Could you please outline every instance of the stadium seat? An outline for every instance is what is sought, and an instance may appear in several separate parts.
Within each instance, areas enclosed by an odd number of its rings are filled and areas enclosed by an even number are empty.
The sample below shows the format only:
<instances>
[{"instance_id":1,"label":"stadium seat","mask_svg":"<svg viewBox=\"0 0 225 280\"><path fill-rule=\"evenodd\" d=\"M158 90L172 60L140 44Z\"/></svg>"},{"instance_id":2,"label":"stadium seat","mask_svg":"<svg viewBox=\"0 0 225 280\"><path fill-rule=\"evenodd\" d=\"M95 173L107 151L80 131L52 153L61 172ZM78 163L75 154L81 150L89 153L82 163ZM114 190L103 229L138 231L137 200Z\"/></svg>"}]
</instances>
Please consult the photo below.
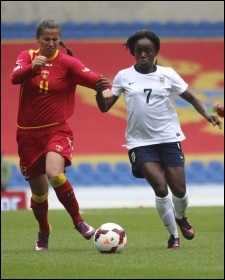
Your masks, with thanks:
<instances>
[{"instance_id":1,"label":"stadium seat","mask_svg":"<svg viewBox=\"0 0 225 280\"><path fill-rule=\"evenodd\" d=\"M72 30L77 29L77 23L73 21L67 21L63 23L62 22L61 29L62 27L62 32L69 31L74 31Z\"/></svg>"},{"instance_id":2,"label":"stadium seat","mask_svg":"<svg viewBox=\"0 0 225 280\"><path fill-rule=\"evenodd\" d=\"M111 37L110 32L111 34L112 27L112 23L111 23L107 21L100 21L102 22L95 23L93 27L93 37L100 38L106 38Z\"/></svg>"},{"instance_id":3,"label":"stadium seat","mask_svg":"<svg viewBox=\"0 0 225 280\"><path fill-rule=\"evenodd\" d=\"M112 170L111 165L110 163L106 162L101 162L96 165L96 169L97 171L102 173L103 174L107 174L111 173Z\"/></svg>"},{"instance_id":4,"label":"stadium seat","mask_svg":"<svg viewBox=\"0 0 225 280\"><path fill-rule=\"evenodd\" d=\"M93 174L95 173L90 174L90 173L86 175L81 173L76 173L75 177L74 178L74 184L75 186L88 187L96 185L95 179L93 178Z\"/></svg>"},{"instance_id":5,"label":"stadium seat","mask_svg":"<svg viewBox=\"0 0 225 280\"><path fill-rule=\"evenodd\" d=\"M30 22L26 24L27 39L28 38L35 38L36 36L36 30L38 23L37 21L32 21L34 22Z\"/></svg>"},{"instance_id":6,"label":"stadium seat","mask_svg":"<svg viewBox=\"0 0 225 280\"><path fill-rule=\"evenodd\" d=\"M11 25L12 35L13 33L15 37L16 35L16 38L27 38L29 37L26 29L26 23L25 23L21 21L22 22L13 22Z\"/></svg>"},{"instance_id":7,"label":"stadium seat","mask_svg":"<svg viewBox=\"0 0 225 280\"><path fill-rule=\"evenodd\" d=\"M218 172L222 172L223 174L224 170L224 164L223 166L222 162L218 161L209 161L208 165L207 166L208 171L210 169L216 171L218 174Z\"/></svg>"},{"instance_id":8,"label":"stadium seat","mask_svg":"<svg viewBox=\"0 0 225 280\"><path fill-rule=\"evenodd\" d=\"M78 164L77 168L75 168L75 173L73 176L73 180L75 185L89 186L93 184L94 183L93 176L94 172L95 172L93 167L91 163L87 162L83 162Z\"/></svg>"},{"instance_id":9,"label":"stadium seat","mask_svg":"<svg viewBox=\"0 0 225 280\"><path fill-rule=\"evenodd\" d=\"M117 170L118 172L124 174L122 173L128 172L126 173L131 173L131 165L129 163L125 162L120 162L116 163L114 168L116 172Z\"/></svg>"},{"instance_id":10,"label":"stadium seat","mask_svg":"<svg viewBox=\"0 0 225 280\"><path fill-rule=\"evenodd\" d=\"M132 183L133 175L132 176L131 165L129 163L125 162L119 162L115 164L114 169L114 175L115 181L119 183L119 182L123 182L123 185L126 181L128 185L129 184Z\"/></svg>"},{"instance_id":11,"label":"stadium seat","mask_svg":"<svg viewBox=\"0 0 225 280\"><path fill-rule=\"evenodd\" d=\"M104 186L109 186L114 184L114 180L113 179L111 169L110 172L107 172L105 173L101 171L97 170L93 173L92 179L93 177L93 185Z\"/></svg>"},{"instance_id":12,"label":"stadium seat","mask_svg":"<svg viewBox=\"0 0 225 280\"><path fill-rule=\"evenodd\" d=\"M207 182L210 183L220 184L224 184L224 165L219 161L210 161L207 166L206 168L205 175L206 173Z\"/></svg>"},{"instance_id":13,"label":"stadium seat","mask_svg":"<svg viewBox=\"0 0 225 280\"><path fill-rule=\"evenodd\" d=\"M112 36L113 37L122 37L124 38L131 35L128 28L128 23L124 21L118 21L114 23L113 22L112 27L110 33Z\"/></svg>"},{"instance_id":14,"label":"stadium seat","mask_svg":"<svg viewBox=\"0 0 225 280\"><path fill-rule=\"evenodd\" d=\"M163 24L161 22L157 21L153 21L146 24L147 29L151 30L152 31L157 34L159 33L159 32L162 28Z\"/></svg>"},{"instance_id":15,"label":"stadium seat","mask_svg":"<svg viewBox=\"0 0 225 280\"><path fill-rule=\"evenodd\" d=\"M66 173L69 174L74 174L75 172L75 168L72 163L71 165L66 167Z\"/></svg>"},{"instance_id":16,"label":"stadium seat","mask_svg":"<svg viewBox=\"0 0 225 280\"><path fill-rule=\"evenodd\" d=\"M146 25L143 21L134 21L136 22L132 22L128 24L128 32L132 33L128 36L132 35L131 34L144 29L148 29L145 27L147 27L147 23Z\"/></svg>"},{"instance_id":17,"label":"stadium seat","mask_svg":"<svg viewBox=\"0 0 225 280\"><path fill-rule=\"evenodd\" d=\"M223 184L224 186L224 174L222 173L215 173L214 171L210 170L206 172L206 178L207 184Z\"/></svg>"},{"instance_id":18,"label":"stadium seat","mask_svg":"<svg viewBox=\"0 0 225 280\"><path fill-rule=\"evenodd\" d=\"M76 184L75 175L76 177L76 171L73 165L71 164L70 166L66 167L65 171L67 172L65 174L67 178L72 185Z\"/></svg>"},{"instance_id":19,"label":"stadium seat","mask_svg":"<svg viewBox=\"0 0 225 280\"><path fill-rule=\"evenodd\" d=\"M203 162L201 161L192 161L191 163L190 161L189 168L190 169L191 169L196 172L204 172L205 170L205 166Z\"/></svg>"},{"instance_id":20,"label":"stadium seat","mask_svg":"<svg viewBox=\"0 0 225 280\"><path fill-rule=\"evenodd\" d=\"M143 29L148 29L153 31L160 37L175 37L173 38L182 37L195 37L200 38L207 37L224 37L224 22L222 21L215 22L203 21L198 23L191 21L180 22L170 21L163 23L159 21L152 21L148 22L136 21L130 23L122 20L114 23L104 21L96 23L89 21L79 23L74 21L67 21L62 24L62 39L85 38L126 38L136 31ZM1 22L1 39L21 39L34 38L36 29L38 22L25 23L21 21L19 22L15 22L11 24L5 22Z\"/></svg>"},{"instance_id":21,"label":"stadium seat","mask_svg":"<svg viewBox=\"0 0 225 280\"><path fill-rule=\"evenodd\" d=\"M16 165L18 164L11 164L11 174L12 174L8 182L8 189L12 189L24 187L29 187L29 185L20 171L18 166Z\"/></svg>"},{"instance_id":22,"label":"stadium seat","mask_svg":"<svg viewBox=\"0 0 225 280\"><path fill-rule=\"evenodd\" d=\"M87 174L92 172L93 171L93 167L91 163L87 162L81 162L83 163L79 163L77 167L77 171L80 172L85 173Z\"/></svg>"},{"instance_id":23,"label":"stadium seat","mask_svg":"<svg viewBox=\"0 0 225 280\"><path fill-rule=\"evenodd\" d=\"M76 34L80 37L78 38L90 38L95 37L94 34L94 30L95 26L93 22L89 21L85 21L85 22L78 23L77 26Z\"/></svg>"},{"instance_id":24,"label":"stadium seat","mask_svg":"<svg viewBox=\"0 0 225 280\"><path fill-rule=\"evenodd\" d=\"M126 173L123 174L123 173L115 171L113 175L113 185L118 186L131 186L133 185L133 181L131 180L133 179L131 175Z\"/></svg>"},{"instance_id":25,"label":"stadium seat","mask_svg":"<svg viewBox=\"0 0 225 280\"><path fill-rule=\"evenodd\" d=\"M33 31L34 33L37 27L39 22L37 21L31 21L33 22L28 22L26 25L26 29L29 30Z\"/></svg>"},{"instance_id":26,"label":"stadium seat","mask_svg":"<svg viewBox=\"0 0 225 280\"><path fill-rule=\"evenodd\" d=\"M77 31L79 34L78 25L76 22L72 21L69 21L62 23L61 30L62 28L62 39L78 38Z\"/></svg>"},{"instance_id":27,"label":"stadium seat","mask_svg":"<svg viewBox=\"0 0 225 280\"><path fill-rule=\"evenodd\" d=\"M186 182L189 184L203 184L207 183L206 175L205 171L205 167L203 163L204 162L198 161L194 161L189 164L190 165L185 167L185 172Z\"/></svg>"},{"instance_id":28,"label":"stadium seat","mask_svg":"<svg viewBox=\"0 0 225 280\"><path fill-rule=\"evenodd\" d=\"M6 38L4 39L10 38L11 31L11 27L9 23L3 22L1 22L1 38Z\"/></svg>"}]
</instances>

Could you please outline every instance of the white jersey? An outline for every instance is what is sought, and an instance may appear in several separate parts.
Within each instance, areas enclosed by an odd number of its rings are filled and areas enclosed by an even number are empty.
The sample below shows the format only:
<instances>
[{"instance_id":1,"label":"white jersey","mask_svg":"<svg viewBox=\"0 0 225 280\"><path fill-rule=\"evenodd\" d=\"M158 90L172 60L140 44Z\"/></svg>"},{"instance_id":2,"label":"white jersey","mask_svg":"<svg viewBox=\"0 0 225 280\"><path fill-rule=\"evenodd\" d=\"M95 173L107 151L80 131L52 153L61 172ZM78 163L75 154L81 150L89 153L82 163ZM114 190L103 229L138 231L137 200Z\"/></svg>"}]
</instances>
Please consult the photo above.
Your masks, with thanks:
<instances>
[{"instance_id":1,"label":"white jersey","mask_svg":"<svg viewBox=\"0 0 225 280\"><path fill-rule=\"evenodd\" d=\"M136 147L163 143L178 142L186 139L181 129L177 113L173 105L171 104L170 99L173 95L177 96L182 93L187 89L188 85L172 68L157 66L156 71L148 74L141 74L135 70L134 66L120 71L115 77L112 86L112 91L115 96L120 96L123 92L127 111L127 125L125 135L127 143L127 148L130 149Z\"/></svg>"}]
</instances>

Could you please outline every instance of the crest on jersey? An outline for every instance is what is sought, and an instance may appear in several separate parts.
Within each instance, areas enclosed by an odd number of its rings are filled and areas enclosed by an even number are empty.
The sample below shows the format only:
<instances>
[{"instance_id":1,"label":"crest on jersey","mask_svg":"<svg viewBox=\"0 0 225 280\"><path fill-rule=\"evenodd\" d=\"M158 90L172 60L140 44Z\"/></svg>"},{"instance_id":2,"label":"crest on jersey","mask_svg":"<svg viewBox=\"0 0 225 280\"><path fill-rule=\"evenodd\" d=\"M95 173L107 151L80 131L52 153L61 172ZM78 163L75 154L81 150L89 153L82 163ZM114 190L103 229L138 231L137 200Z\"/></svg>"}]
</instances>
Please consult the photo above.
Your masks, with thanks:
<instances>
[{"instance_id":1,"label":"crest on jersey","mask_svg":"<svg viewBox=\"0 0 225 280\"><path fill-rule=\"evenodd\" d=\"M25 166L21 166L20 164L20 168L22 173L26 178L27 179L29 179L29 177L27 173L27 168Z\"/></svg>"},{"instance_id":2,"label":"crest on jersey","mask_svg":"<svg viewBox=\"0 0 225 280\"><path fill-rule=\"evenodd\" d=\"M85 68L82 69L82 72L89 72L91 70L89 69L85 67Z\"/></svg>"},{"instance_id":3,"label":"crest on jersey","mask_svg":"<svg viewBox=\"0 0 225 280\"><path fill-rule=\"evenodd\" d=\"M163 86L165 85L165 77L163 76L158 76L159 84Z\"/></svg>"},{"instance_id":4,"label":"crest on jersey","mask_svg":"<svg viewBox=\"0 0 225 280\"><path fill-rule=\"evenodd\" d=\"M42 70L41 75L43 79L47 79L49 75L49 71L47 70Z\"/></svg>"},{"instance_id":5,"label":"crest on jersey","mask_svg":"<svg viewBox=\"0 0 225 280\"><path fill-rule=\"evenodd\" d=\"M63 147L59 145L56 145L56 151L57 151L61 152L63 149Z\"/></svg>"}]
</instances>

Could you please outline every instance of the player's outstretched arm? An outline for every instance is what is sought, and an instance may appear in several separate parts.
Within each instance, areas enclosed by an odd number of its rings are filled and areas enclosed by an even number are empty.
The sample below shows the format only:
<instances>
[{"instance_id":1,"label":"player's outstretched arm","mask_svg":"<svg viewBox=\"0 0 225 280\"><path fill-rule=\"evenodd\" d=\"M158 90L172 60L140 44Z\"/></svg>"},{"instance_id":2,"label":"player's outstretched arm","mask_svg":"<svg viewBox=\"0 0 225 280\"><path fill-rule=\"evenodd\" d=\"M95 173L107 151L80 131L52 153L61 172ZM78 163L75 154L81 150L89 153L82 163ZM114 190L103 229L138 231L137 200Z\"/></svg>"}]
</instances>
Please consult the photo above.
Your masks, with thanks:
<instances>
[{"instance_id":1,"label":"player's outstretched arm","mask_svg":"<svg viewBox=\"0 0 225 280\"><path fill-rule=\"evenodd\" d=\"M221 129L222 128L222 124L217 115L210 115L208 112L206 107L204 103L194 95L193 95L189 89L187 89L184 93L180 94L181 97L192 105L198 113L199 113L209 122L213 124L213 126L217 126L216 125Z\"/></svg>"},{"instance_id":2,"label":"player's outstretched arm","mask_svg":"<svg viewBox=\"0 0 225 280\"><path fill-rule=\"evenodd\" d=\"M105 112L109 111L109 110L115 103L118 99L118 97L114 95L113 94L110 89L108 89L101 91L97 91L96 98L97 105L101 112Z\"/></svg>"}]
</instances>

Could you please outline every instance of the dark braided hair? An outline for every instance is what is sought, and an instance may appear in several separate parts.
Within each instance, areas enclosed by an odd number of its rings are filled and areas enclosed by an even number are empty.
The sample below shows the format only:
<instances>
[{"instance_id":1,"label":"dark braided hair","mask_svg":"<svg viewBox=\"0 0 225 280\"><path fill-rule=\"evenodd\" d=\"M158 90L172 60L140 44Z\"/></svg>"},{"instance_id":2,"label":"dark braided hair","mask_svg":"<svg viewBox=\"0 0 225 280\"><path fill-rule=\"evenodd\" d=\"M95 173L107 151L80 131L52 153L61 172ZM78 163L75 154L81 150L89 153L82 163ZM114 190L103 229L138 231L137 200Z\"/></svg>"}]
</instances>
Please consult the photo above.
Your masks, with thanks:
<instances>
[{"instance_id":1,"label":"dark braided hair","mask_svg":"<svg viewBox=\"0 0 225 280\"><path fill-rule=\"evenodd\" d=\"M36 38L39 38L43 31L44 30L47 28L54 29L58 29L59 31L60 36L61 34L61 27L59 22L55 20L51 19L48 19L41 21L38 25L36 29ZM58 44L67 50L67 54L71 56L73 56L73 55L72 51L68 48L66 46L61 40Z\"/></svg>"},{"instance_id":2,"label":"dark braided hair","mask_svg":"<svg viewBox=\"0 0 225 280\"><path fill-rule=\"evenodd\" d=\"M59 43L59 45L63 47L67 50L67 54L71 56L73 56L73 55L72 51L68 48L66 46L61 40Z\"/></svg>"},{"instance_id":3,"label":"dark braided hair","mask_svg":"<svg viewBox=\"0 0 225 280\"><path fill-rule=\"evenodd\" d=\"M142 30L135 33L131 36L130 36L125 44L123 44L130 52L134 57L134 51L135 45L138 40L143 38L147 38L153 42L156 53L156 54L159 52L160 48L160 40L156 34L154 32L146 30Z\"/></svg>"}]
</instances>

